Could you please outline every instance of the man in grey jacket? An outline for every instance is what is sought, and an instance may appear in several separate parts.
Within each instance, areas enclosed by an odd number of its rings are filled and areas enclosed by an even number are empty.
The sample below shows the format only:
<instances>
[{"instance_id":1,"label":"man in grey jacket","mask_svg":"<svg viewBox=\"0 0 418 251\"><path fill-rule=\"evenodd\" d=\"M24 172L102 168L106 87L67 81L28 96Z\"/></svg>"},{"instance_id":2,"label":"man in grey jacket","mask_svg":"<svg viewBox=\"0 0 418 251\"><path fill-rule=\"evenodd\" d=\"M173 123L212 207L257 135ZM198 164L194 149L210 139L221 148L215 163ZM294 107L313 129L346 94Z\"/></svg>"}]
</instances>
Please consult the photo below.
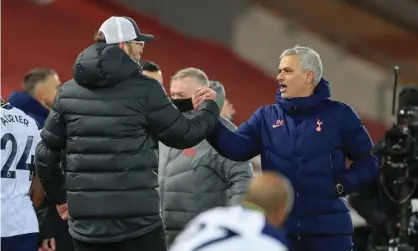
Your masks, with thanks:
<instances>
[{"instance_id":1,"label":"man in grey jacket","mask_svg":"<svg viewBox=\"0 0 418 251\"><path fill-rule=\"evenodd\" d=\"M161 207L168 244L171 244L177 235L187 223L200 213L213 207L231 205L240 203L242 197L246 191L248 183L254 174L250 162L237 162L226 159L217 153L207 142L203 141L196 146L185 150L170 148L160 142L159 149L159 180L161 200ZM222 85L214 81L209 81L205 73L197 68L186 68L175 74L171 79L170 92L173 104L187 115L193 113L193 106L191 98L197 88L210 85L217 93L217 103L221 110L225 99L225 91ZM221 122L232 129L236 128L233 124L220 116Z\"/></svg>"}]
</instances>

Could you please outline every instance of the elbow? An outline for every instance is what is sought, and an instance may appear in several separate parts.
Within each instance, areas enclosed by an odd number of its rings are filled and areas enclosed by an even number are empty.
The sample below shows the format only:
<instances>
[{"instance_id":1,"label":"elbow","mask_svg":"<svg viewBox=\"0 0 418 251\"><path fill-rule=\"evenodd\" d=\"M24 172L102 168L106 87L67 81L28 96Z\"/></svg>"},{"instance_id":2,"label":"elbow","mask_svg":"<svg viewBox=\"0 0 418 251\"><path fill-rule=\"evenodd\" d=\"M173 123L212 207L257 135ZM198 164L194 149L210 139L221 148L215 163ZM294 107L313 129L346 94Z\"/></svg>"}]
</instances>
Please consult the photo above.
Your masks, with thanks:
<instances>
[{"instance_id":1,"label":"elbow","mask_svg":"<svg viewBox=\"0 0 418 251\"><path fill-rule=\"evenodd\" d=\"M222 156L230 160L238 162L242 162L246 161L250 159L245 153L247 149L242 149L242 145L237 145L231 144L225 141L216 141L208 140L209 144Z\"/></svg>"},{"instance_id":2,"label":"elbow","mask_svg":"<svg viewBox=\"0 0 418 251\"><path fill-rule=\"evenodd\" d=\"M221 149L215 148L215 149L219 154L228 159L237 162L243 162L248 160L249 158L245 155L239 152L235 151L226 151Z\"/></svg>"},{"instance_id":3,"label":"elbow","mask_svg":"<svg viewBox=\"0 0 418 251\"><path fill-rule=\"evenodd\" d=\"M49 149L44 143L44 141L42 141L37 145L36 152L35 167L40 170L41 173L43 169L45 169L50 168L50 167L60 163L61 161L61 153Z\"/></svg>"},{"instance_id":4,"label":"elbow","mask_svg":"<svg viewBox=\"0 0 418 251\"><path fill-rule=\"evenodd\" d=\"M371 154L366 157L360 160L353 162L352 167L356 167L355 169L359 171L364 173L364 182L368 182L372 180L379 175L379 164L378 159L373 155Z\"/></svg>"},{"instance_id":5,"label":"elbow","mask_svg":"<svg viewBox=\"0 0 418 251\"><path fill-rule=\"evenodd\" d=\"M250 150L246 148L242 147L238 148L230 148L234 150L230 151L226 151L227 156L226 157L234 161L239 162L246 162L250 160L253 156ZM252 171L252 166L248 163L245 165L248 166Z\"/></svg>"},{"instance_id":6,"label":"elbow","mask_svg":"<svg viewBox=\"0 0 418 251\"><path fill-rule=\"evenodd\" d=\"M191 148L197 145L205 139L203 138L196 137L192 138L185 136L187 137L179 138L175 138L168 140L161 140L162 143L167 146L170 147L182 150L186 149Z\"/></svg>"},{"instance_id":7,"label":"elbow","mask_svg":"<svg viewBox=\"0 0 418 251\"><path fill-rule=\"evenodd\" d=\"M181 150L182 150L194 147L195 146L198 144L199 144L199 142L195 143L196 142L191 142L183 141L183 143L180 139L178 142L172 142L171 144L167 144L163 142L166 145L170 147L175 148Z\"/></svg>"},{"instance_id":8,"label":"elbow","mask_svg":"<svg viewBox=\"0 0 418 251\"><path fill-rule=\"evenodd\" d=\"M377 157L371 154L368 158L370 159L368 165L370 166L369 168L371 173L371 177L369 178L373 178L376 177L379 173L379 162Z\"/></svg>"}]
</instances>

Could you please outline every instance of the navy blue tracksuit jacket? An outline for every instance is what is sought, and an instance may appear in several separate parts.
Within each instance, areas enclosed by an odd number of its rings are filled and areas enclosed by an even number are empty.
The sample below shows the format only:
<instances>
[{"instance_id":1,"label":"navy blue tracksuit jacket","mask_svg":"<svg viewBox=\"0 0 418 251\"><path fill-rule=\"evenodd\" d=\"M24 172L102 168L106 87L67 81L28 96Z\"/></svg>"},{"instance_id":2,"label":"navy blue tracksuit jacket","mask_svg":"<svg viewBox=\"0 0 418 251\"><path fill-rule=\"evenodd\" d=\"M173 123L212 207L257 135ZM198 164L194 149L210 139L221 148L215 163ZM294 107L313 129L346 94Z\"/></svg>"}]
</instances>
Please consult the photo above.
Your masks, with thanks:
<instances>
[{"instance_id":1,"label":"navy blue tracksuit jacket","mask_svg":"<svg viewBox=\"0 0 418 251\"><path fill-rule=\"evenodd\" d=\"M345 193L349 194L358 189L361 185L370 181L378 175L378 159L370 153L374 144L356 113L350 106L331 100L329 84L326 80L321 79L312 96L303 98L282 99L278 90L275 104L262 107L257 110L248 121L242 124L235 133L230 131L219 122L207 140L222 156L237 161L245 161L261 153L263 170L270 170L279 172L286 176L292 183L295 193L295 199L293 207L285 226L290 237L296 240L294 250L322 250L343 251L351 249L351 240L349 236L353 231L351 220L345 199L337 196L335 184L340 182L344 187ZM346 158L354 161L350 167L346 169Z\"/></svg>"}]
</instances>

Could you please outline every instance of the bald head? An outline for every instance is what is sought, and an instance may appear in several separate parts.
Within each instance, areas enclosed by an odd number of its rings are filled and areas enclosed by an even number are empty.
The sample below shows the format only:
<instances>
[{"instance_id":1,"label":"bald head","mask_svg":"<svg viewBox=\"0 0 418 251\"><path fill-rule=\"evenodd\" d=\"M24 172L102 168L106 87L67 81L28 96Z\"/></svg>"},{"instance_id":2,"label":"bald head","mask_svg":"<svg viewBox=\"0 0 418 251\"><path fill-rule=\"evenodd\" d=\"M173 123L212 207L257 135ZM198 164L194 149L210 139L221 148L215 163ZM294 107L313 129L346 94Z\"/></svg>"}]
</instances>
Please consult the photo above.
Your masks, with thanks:
<instances>
[{"instance_id":1,"label":"bald head","mask_svg":"<svg viewBox=\"0 0 418 251\"><path fill-rule=\"evenodd\" d=\"M294 198L293 189L289 181L285 177L278 173L272 172L263 172L262 174L254 178L250 183L249 188L244 198L244 202L249 203L261 208L265 213L271 224L278 225L282 223L292 207Z\"/></svg>"}]
</instances>

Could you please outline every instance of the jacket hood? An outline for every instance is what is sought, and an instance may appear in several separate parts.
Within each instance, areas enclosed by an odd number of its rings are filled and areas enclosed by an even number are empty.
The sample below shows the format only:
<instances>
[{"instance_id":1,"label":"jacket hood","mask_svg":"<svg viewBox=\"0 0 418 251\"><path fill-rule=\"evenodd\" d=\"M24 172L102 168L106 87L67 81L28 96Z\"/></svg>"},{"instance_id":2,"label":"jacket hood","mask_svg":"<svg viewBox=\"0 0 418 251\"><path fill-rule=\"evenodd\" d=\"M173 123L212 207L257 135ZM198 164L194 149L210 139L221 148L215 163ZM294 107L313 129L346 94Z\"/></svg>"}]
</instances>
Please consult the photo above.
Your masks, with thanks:
<instances>
[{"instance_id":1,"label":"jacket hood","mask_svg":"<svg viewBox=\"0 0 418 251\"><path fill-rule=\"evenodd\" d=\"M140 71L140 65L136 63L121 49L116 45L110 45L103 43L94 44L89 47L79 54L73 68L73 72L74 80L80 85L90 89L105 88L115 85L128 77L132 74Z\"/></svg>"},{"instance_id":2,"label":"jacket hood","mask_svg":"<svg viewBox=\"0 0 418 251\"><path fill-rule=\"evenodd\" d=\"M314 109L325 102L329 100L331 95L329 84L329 82L322 78L321 79L314 91L313 95L306 97L287 99L281 97L280 87L278 90L276 96L276 101L279 106L286 112L297 113L304 113Z\"/></svg>"},{"instance_id":3,"label":"jacket hood","mask_svg":"<svg viewBox=\"0 0 418 251\"><path fill-rule=\"evenodd\" d=\"M220 82L211 80L210 83L210 88L216 91L217 95L216 100L215 100L217 104L221 111L224 105L226 95L224 87Z\"/></svg>"}]
</instances>

